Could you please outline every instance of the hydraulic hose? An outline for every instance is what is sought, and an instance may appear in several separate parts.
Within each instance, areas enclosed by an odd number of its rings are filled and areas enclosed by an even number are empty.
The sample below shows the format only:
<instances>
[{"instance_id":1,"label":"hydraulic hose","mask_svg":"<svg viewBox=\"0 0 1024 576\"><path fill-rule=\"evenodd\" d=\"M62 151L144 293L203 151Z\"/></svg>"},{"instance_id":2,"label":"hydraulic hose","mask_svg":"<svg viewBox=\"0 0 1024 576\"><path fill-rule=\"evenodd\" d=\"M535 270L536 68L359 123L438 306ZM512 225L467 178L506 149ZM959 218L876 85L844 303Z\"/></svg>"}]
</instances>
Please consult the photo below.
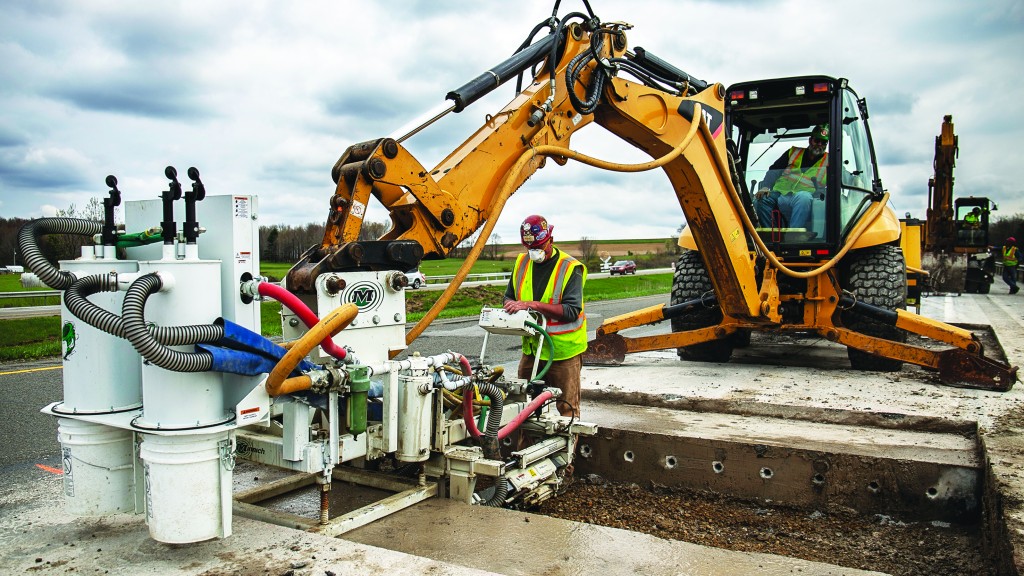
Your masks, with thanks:
<instances>
[{"instance_id":1,"label":"hydraulic hose","mask_svg":"<svg viewBox=\"0 0 1024 576\"><path fill-rule=\"evenodd\" d=\"M473 437L478 439L483 435L491 435L496 437L500 428L501 413L503 408L504 394L494 383L486 382L477 385L481 395L490 396L490 413L484 433L479 430L472 416L472 407L474 403L474 385L470 384L464 387L463 394L463 401L464 407L463 411L464 421L469 432Z\"/></svg>"},{"instance_id":2,"label":"hydraulic hose","mask_svg":"<svg viewBox=\"0 0 1024 576\"><path fill-rule=\"evenodd\" d=\"M273 298L294 312L303 323L310 329L320 321L310 308L296 296L285 288L269 282L260 282L257 287L258 293L262 296ZM342 360L346 359L347 351L333 342L329 337L318 344L332 357Z\"/></svg>"},{"instance_id":3,"label":"hydraulic hose","mask_svg":"<svg viewBox=\"0 0 1024 576\"><path fill-rule=\"evenodd\" d=\"M64 294L65 305L73 315L91 326L117 337L125 337L123 318L91 302L88 297L99 292L117 290L117 281L107 275L101 274L87 276L74 281ZM185 345L216 342L224 337L224 327L216 324L202 325L174 326L153 326L151 330L154 337L159 343L168 346Z\"/></svg>"},{"instance_id":4,"label":"hydraulic hose","mask_svg":"<svg viewBox=\"0 0 1024 576\"><path fill-rule=\"evenodd\" d=\"M312 349L323 341L329 339L349 325L358 313L358 308L355 304L349 303L337 308L311 327L308 332L299 339L273 369L268 377L266 384L266 390L270 396L277 396L286 393L284 383L289 375L301 361ZM298 382L293 382L289 386L301 384Z\"/></svg>"},{"instance_id":5,"label":"hydraulic hose","mask_svg":"<svg viewBox=\"0 0 1024 576\"><path fill-rule=\"evenodd\" d=\"M122 308L122 318L124 335L143 358L164 369L180 372L203 372L211 370L214 357L207 351L183 352L174 350L160 343L146 325L144 314L145 304L149 296L162 288L162 281L157 273L150 273L142 276L133 282L126 293Z\"/></svg>"},{"instance_id":6,"label":"hydraulic hose","mask_svg":"<svg viewBox=\"0 0 1024 576\"><path fill-rule=\"evenodd\" d=\"M511 421L499 430L497 436L498 440L502 440L521 425L524 421L545 403L554 397L552 392L545 390L534 399Z\"/></svg>"},{"instance_id":7,"label":"hydraulic hose","mask_svg":"<svg viewBox=\"0 0 1024 576\"><path fill-rule=\"evenodd\" d=\"M493 507L502 507L508 492L508 482L503 476L496 478L495 493L491 498L483 503L484 506Z\"/></svg>"},{"instance_id":8,"label":"hydraulic hose","mask_svg":"<svg viewBox=\"0 0 1024 576\"><path fill-rule=\"evenodd\" d=\"M38 276L40 280L53 289L66 290L73 283L76 278L71 272L60 270L46 259L38 245L40 236L46 234L56 234L75 235L91 237L102 232L104 224L100 222L74 218L59 217L57 218L43 218L29 222L23 226L19 232L18 239L19 249L28 268Z\"/></svg>"},{"instance_id":9,"label":"hydraulic hose","mask_svg":"<svg viewBox=\"0 0 1024 576\"><path fill-rule=\"evenodd\" d=\"M549 358L543 367L534 378L534 380L541 380L543 377L553 364L554 360L554 344L546 330L535 323L526 320L525 325L533 328L541 333L545 344L548 349Z\"/></svg>"},{"instance_id":10,"label":"hydraulic hose","mask_svg":"<svg viewBox=\"0 0 1024 576\"><path fill-rule=\"evenodd\" d=\"M698 127L696 122L691 125L687 134L677 147L658 159L637 164L622 164L603 161L563 147L551 145L543 145L524 150L514 164L505 175L491 205L490 214L475 243L447 287L424 316L406 335L406 343L411 344L437 317L446 306L459 288L486 245L506 202L514 192L512 175L518 175L532 159L538 156L559 156L603 169L625 172L639 172L661 167L680 156L696 134ZM695 108L694 117L700 117L700 110ZM397 355L400 351L394 351L392 355Z\"/></svg>"}]
</instances>

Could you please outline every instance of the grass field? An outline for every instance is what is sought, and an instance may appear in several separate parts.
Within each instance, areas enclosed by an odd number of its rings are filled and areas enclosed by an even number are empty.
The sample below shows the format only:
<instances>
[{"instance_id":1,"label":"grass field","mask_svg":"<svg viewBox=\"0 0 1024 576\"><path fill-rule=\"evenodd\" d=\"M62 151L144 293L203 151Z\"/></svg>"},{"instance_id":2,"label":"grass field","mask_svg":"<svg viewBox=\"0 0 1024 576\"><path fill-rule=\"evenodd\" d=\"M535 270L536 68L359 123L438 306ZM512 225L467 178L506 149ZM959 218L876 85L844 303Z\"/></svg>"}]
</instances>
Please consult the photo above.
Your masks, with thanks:
<instances>
[{"instance_id":1,"label":"grass field","mask_svg":"<svg viewBox=\"0 0 1024 576\"><path fill-rule=\"evenodd\" d=\"M59 316L0 321L0 361L57 356L61 352ZM640 276L624 276L588 280L584 294L584 302L627 298L658 294L668 294L671 289L672 274L657 274ZM461 288L441 313L440 318L476 316L483 306L499 307L503 301L504 285ZM442 291L408 290L406 296L408 322L415 322L421 319L441 295ZM280 316L281 304L269 300L261 303L261 318L263 335L270 336L281 336ZM425 262L421 268L428 275L451 275L462 261L447 260L435 262ZM473 273L502 272L501 266L510 265L508 261L478 261ZM284 275L290 265L270 263L261 267L261 274L268 276ZM452 264L456 268L446 268ZM60 302L55 298L53 304Z\"/></svg>"},{"instance_id":2,"label":"grass field","mask_svg":"<svg viewBox=\"0 0 1024 576\"><path fill-rule=\"evenodd\" d=\"M623 276L589 280L586 285L584 295L584 302L628 298L669 293L671 289L672 277L671 273L639 276ZM440 314L438 318L450 318L472 316L479 314L480 309L485 306L497 307L502 305L505 286L472 286L460 289ZM441 295L443 291L406 291L407 322L415 322L421 319ZM267 336L281 336L280 316L281 304L268 300L261 304L262 333Z\"/></svg>"},{"instance_id":3,"label":"grass field","mask_svg":"<svg viewBox=\"0 0 1024 576\"><path fill-rule=\"evenodd\" d=\"M0 361L31 359L57 356L61 354L60 325L60 317L50 317L19 319L0 321Z\"/></svg>"}]
</instances>

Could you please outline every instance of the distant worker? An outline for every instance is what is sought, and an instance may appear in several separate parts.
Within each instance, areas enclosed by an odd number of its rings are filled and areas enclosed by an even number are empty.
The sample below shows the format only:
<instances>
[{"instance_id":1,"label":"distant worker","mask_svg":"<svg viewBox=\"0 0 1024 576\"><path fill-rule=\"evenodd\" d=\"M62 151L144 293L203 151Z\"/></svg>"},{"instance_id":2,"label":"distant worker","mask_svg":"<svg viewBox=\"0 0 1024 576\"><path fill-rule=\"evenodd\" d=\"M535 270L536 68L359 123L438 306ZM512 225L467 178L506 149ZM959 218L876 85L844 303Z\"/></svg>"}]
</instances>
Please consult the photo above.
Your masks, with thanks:
<instances>
[{"instance_id":1,"label":"distant worker","mask_svg":"<svg viewBox=\"0 0 1024 576\"><path fill-rule=\"evenodd\" d=\"M977 229L981 227L981 220L982 212L980 207L975 207L972 211L965 216L965 226L972 229Z\"/></svg>"},{"instance_id":2,"label":"distant worker","mask_svg":"<svg viewBox=\"0 0 1024 576\"><path fill-rule=\"evenodd\" d=\"M756 211L761 226L776 228L801 228L810 229L812 215L811 211L813 196L823 191L826 185L827 157L826 150L830 132L828 124L816 125L812 130L807 148L792 147L771 165L756 193ZM777 210L785 220L779 223L773 216Z\"/></svg>"},{"instance_id":3,"label":"distant worker","mask_svg":"<svg viewBox=\"0 0 1024 576\"><path fill-rule=\"evenodd\" d=\"M1016 241L1014 237L1007 238L1002 250L1003 260L1003 268L1002 277L1004 281L1009 287L1009 294L1015 294L1020 291L1017 282L1018 254L1018 249L1016 246Z\"/></svg>"},{"instance_id":4,"label":"distant worker","mask_svg":"<svg viewBox=\"0 0 1024 576\"><path fill-rule=\"evenodd\" d=\"M523 310L533 310L547 318L546 330L553 345L553 363L544 376L545 384L561 389L562 395L556 404L560 415L580 417L580 374L582 366L582 354L587 348L587 331L583 300L583 290L587 276L586 267L576 259L555 247L553 241L553 228L541 215L530 215L523 221L520 232L522 245L529 251L518 256L504 297L504 310L511 313ZM538 339L523 337L523 352L518 369L518 377L529 379L538 353L542 365L551 357L547 344L537 351Z\"/></svg>"}]
</instances>

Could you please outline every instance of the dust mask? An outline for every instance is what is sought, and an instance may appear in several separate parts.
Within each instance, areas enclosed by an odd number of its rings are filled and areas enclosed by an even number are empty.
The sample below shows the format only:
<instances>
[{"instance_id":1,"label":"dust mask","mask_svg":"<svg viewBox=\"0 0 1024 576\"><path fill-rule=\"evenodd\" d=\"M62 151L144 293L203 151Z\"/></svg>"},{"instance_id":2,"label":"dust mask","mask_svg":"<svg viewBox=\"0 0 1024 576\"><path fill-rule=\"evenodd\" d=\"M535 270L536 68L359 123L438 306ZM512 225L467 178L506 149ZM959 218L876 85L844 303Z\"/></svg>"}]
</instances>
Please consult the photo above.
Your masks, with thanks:
<instances>
[{"instance_id":1,"label":"dust mask","mask_svg":"<svg viewBox=\"0 0 1024 576\"><path fill-rule=\"evenodd\" d=\"M528 249L528 255L530 260L536 263L542 263L546 258L546 251L543 249Z\"/></svg>"}]
</instances>

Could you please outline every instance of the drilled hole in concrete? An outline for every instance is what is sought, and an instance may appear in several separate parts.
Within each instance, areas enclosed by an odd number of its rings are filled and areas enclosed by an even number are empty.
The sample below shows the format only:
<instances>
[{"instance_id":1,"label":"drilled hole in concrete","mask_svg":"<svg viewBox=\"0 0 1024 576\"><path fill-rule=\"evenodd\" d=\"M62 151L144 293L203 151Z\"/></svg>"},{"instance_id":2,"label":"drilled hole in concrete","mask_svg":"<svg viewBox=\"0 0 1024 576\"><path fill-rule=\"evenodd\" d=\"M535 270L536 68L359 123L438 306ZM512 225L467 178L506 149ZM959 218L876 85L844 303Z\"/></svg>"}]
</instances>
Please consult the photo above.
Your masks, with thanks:
<instances>
[{"instance_id":1,"label":"drilled hole in concrete","mask_svg":"<svg viewBox=\"0 0 1024 576\"><path fill-rule=\"evenodd\" d=\"M820 473L817 473L812 476L812 484L821 486L825 483L825 479L824 475Z\"/></svg>"},{"instance_id":2,"label":"drilled hole in concrete","mask_svg":"<svg viewBox=\"0 0 1024 576\"><path fill-rule=\"evenodd\" d=\"M625 461L628 462L633 462L634 460L634 453L631 451L626 451L623 456Z\"/></svg>"},{"instance_id":3,"label":"drilled hole in concrete","mask_svg":"<svg viewBox=\"0 0 1024 576\"><path fill-rule=\"evenodd\" d=\"M587 458L591 457L593 452L591 447L587 444L580 444L578 450L581 457Z\"/></svg>"},{"instance_id":4,"label":"drilled hole in concrete","mask_svg":"<svg viewBox=\"0 0 1024 576\"><path fill-rule=\"evenodd\" d=\"M771 479L774 473L772 469L767 467L763 467L760 471L761 478L766 479Z\"/></svg>"},{"instance_id":5,"label":"drilled hole in concrete","mask_svg":"<svg viewBox=\"0 0 1024 576\"><path fill-rule=\"evenodd\" d=\"M664 465L666 469L674 469L677 464L677 460L675 456L670 455L666 456Z\"/></svg>"},{"instance_id":6,"label":"drilled hole in concrete","mask_svg":"<svg viewBox=\"0 0 1024 576\"><path fill-rule=\"evenodd\" d=\"M926 491L926 495L929 499L933 499L937 497L938 495L938 490L934 487L929 487Z\"/></svg>"},{"instance_id":7,"label":"drilled hole in concrete","mask_svg":"<svg viewBox=\"0 0 1024 576\"><path fill-rule=\"evenodd\" d=\"M880 486L877 481L873 481L868 484L867 488L870 492L874 493L878 493L880 490Z\"/></svg>"},{"instance_id":8,"label":"drilled hole in concrete","mask_svg":"<svg viewBox=\"0 0 1024 576\"><path fill-rule=\"evenodd\" d=\"M714 461L712 464L712 468L715 473L718 474L722 473L724 470L724 465L722 462L718 461Z\"/></svg>"}]
</instances>

